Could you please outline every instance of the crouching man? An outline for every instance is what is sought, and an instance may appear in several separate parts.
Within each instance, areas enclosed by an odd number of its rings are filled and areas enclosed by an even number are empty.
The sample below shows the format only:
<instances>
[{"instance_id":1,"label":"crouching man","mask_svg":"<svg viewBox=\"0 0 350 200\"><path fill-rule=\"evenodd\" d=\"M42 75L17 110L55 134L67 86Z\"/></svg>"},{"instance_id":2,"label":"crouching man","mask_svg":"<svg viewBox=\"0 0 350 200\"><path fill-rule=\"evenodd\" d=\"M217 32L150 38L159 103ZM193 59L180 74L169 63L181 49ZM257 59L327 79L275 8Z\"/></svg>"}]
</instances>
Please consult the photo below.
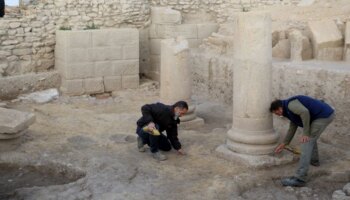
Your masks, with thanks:
<instances>
[{"instance_id":1,"label":"crouching man","mask_svg":"<svg viewBox=\"0 0 350 200\"><path fill-rule=\"evenodd\" d=\"M293 138L298 127L303 127L303 133L300 137L301 149L301 155L298 168L294 176L292 177L282 179L282 184L285 186L292 186L297 187L304 186L307 180L309 165L320 166L317 145L317 141L321 134L325 129L333 120L335 116L333 108L327 104L319 100L306 96L300 95L298 96L294 96L284 100L276 100L271 103L270 110L274 114L288 118L290 120L290 124L288 132L284 140L285 141L276 147L275 152L279 153L283 150L285 146L289 144Z\"/></svg>"},{"instance_id":2,"label":"crouching man","mask_svg":"<svg viewBox=\"0 0 350 200\"><path fill-rule=\"evenodd\" d=\"M157 160L162 161L167 159L167 157L159 152L159 150L166 151L170 151L172 146L179 154L183 155L185 154L182 149L178 137L178 128L177 126L180 122L179 116L180 117L187 113L188 109L188 104L184 101L179 101L172 105L165 105L161 103L149 104L142 106L141 110L142 116L137 122L137 128L136 132L138 135L137 141L138 145L138 150L141 152L145 152L144 144L147 144L150 148L153 157ZM166 131L166 136L161 132Z\"/></svg>"}]
</instances>

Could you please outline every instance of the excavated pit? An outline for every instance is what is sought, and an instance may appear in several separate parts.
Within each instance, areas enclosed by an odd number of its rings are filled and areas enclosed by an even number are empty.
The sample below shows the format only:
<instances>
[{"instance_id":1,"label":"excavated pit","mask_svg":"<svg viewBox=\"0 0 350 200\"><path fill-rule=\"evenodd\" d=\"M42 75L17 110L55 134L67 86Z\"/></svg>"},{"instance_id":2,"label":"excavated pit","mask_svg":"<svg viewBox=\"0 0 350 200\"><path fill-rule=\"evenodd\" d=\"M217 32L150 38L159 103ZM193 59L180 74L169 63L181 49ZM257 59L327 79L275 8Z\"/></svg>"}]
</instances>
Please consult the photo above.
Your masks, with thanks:
<instances>
[{"instance_id":1,"label":"excavated pit","mask_svg":"<svg viewBox=\"0 0 350 200\"><path fill-rule=\"evenodd\" d=\"M7 199L14 194L15 190L21 188L27 188L44 186L46 187L52 185L61 185L77 181L79 179L85 176L84 172L69 168L65 166L56 165L37 165L39 166L31 165L23 165L8 163L0 163L0 199Z\"/></svg>"}]
</instances>

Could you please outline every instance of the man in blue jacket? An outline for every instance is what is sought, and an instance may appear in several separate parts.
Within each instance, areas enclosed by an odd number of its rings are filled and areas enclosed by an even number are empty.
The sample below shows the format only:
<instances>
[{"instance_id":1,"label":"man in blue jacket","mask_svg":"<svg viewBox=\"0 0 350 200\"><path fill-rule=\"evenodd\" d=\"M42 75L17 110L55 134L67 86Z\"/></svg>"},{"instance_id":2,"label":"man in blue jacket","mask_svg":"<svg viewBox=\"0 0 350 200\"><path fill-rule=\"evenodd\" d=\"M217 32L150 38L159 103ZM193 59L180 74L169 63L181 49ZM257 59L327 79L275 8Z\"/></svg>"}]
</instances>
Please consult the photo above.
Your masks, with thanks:
<instances>
[{"instance_id":1,"label":"man in blue jacket","mask_svg":"<svg viewBox=\"0 0 350 200\"><path fill-rule=\"evenodd\" d=\"M335 116L334 109L330 106L322 101L307 96L299 95L298 96L294 96L284 100L276 100L271 103L270 112L282 117L286 117L290 120L290 124L288 132L283 143L279 144L275 150L275 153L279 153L283 150L285 146L289 144L293 138L298 127L303 127L303 133L300 138L301 146L301 155L298 168L296 172L295 176L282 179L282 186L295 186L297 187L304 186L306 182L309 165L318 166L320 165L319 160L317 144L317 140L325 129L333 120Z\"/></svg>"},{"instance_id":2,"label":"man in blue jacket","mask_svg":"<svg viewBox=\"0 0 350 200\"><path fill-rule=\"evenodd\" d=\"M167 159L166 156L160 153L159 150L166 151L170 151L172 146L179 154L183 155L184 153L181 148L181 144L178 138L178 131L177 126L180 122L179 116L180 117L187 113L188 109L188 104L184 101L180 101L172 105L165 105L161 103L149 104L142 106L141 110L142 116L137 122L137 128L136 132L138 135L138 148L140 152L145 152L144 145L149 144L152 155L156 160L162 161ZM165 129L167 136L163 135L162 133Z\"/></svg>"}]
</instances>

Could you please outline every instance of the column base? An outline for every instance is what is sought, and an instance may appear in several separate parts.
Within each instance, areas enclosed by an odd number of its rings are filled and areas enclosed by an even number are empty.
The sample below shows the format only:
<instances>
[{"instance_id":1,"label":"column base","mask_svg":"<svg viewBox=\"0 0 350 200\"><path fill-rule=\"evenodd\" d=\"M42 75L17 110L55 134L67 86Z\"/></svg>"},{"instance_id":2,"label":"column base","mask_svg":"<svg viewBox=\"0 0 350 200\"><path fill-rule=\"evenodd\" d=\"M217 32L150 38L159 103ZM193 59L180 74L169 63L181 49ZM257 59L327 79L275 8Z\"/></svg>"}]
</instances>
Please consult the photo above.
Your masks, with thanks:
<instances>
[{"instance_id":1,"label":"column base","mask_svg":"<svg viewBox=\"0 0 350 200\"><path fill-rule=\"evenodd\" d=\"M179 127L183 129L191 129L198 128L204 125L204 119L200 118L201 117L196 117L195 119L188 121L180 122Z\"/></svg>"},{"instance_id":2,"label":"column base","mask_svg":"<svg viewBox=\"0 0 350 200\"><path fill-rule=\"evenodd\" d=\"M297 157L290 153L285 153L283 152L277 155L254 155L242 154L234 152L229 149L226 144L223 144L216 148L216 154L220 157L225 159L228 160L236 162L240 162L246 165L250 168L264 168L274 166L282 165L286 164L291 163L297 160Z\"/></svg>"}]
</instances>

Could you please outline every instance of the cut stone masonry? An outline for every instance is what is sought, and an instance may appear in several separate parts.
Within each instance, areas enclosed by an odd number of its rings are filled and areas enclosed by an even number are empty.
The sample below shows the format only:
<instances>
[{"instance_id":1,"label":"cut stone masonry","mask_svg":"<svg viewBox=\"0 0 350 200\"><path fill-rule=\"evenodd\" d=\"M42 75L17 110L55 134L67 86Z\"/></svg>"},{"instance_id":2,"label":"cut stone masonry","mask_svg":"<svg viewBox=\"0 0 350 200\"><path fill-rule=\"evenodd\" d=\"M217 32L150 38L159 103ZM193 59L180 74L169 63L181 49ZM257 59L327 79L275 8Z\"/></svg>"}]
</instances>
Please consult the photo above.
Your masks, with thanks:
<instances>
[{"instance_id":1,"label":"cut stone masonry","mask_svg":"<svg viewBox=\"0 0 350 200\"><path fill-rule=\"evenodd\" d=\"M57 31L56 38L57 38L55 54L55 58L56 66L62 77L61 91L66 94L71 95L93 94L116 91L116 90L137 88L139 84L139 33L137 29L127 28L123 29L86 30L82 31Z\"/></svg>"}]
</instances>

